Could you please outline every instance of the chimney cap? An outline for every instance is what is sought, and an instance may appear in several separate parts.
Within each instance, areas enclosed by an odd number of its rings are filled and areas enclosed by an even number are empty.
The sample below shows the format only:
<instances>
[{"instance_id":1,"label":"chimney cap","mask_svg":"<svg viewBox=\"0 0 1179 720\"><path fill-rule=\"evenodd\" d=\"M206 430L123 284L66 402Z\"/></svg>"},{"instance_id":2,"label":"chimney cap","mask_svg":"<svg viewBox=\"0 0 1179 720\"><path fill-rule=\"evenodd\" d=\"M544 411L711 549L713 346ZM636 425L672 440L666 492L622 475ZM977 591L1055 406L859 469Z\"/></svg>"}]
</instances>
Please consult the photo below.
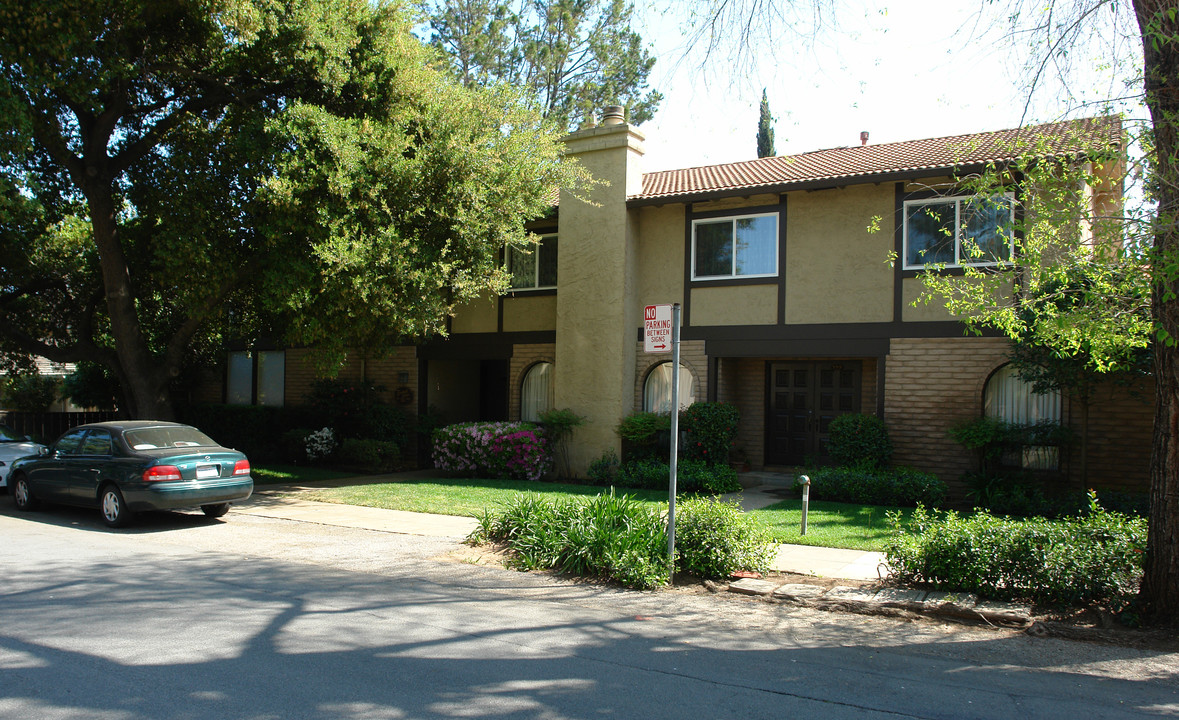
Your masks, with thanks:
<instances>
[{"instance_id":1,"label":"chimney cap","mask_svg":"<svg viewBox=\"0 0 1179 720\"><path fill-rule=\"evenodd\" d=\"M603 112L602 125L619 125L625 123L624 107L619 105L609 105L604 108Z\"/></svg>"}]
</instances>

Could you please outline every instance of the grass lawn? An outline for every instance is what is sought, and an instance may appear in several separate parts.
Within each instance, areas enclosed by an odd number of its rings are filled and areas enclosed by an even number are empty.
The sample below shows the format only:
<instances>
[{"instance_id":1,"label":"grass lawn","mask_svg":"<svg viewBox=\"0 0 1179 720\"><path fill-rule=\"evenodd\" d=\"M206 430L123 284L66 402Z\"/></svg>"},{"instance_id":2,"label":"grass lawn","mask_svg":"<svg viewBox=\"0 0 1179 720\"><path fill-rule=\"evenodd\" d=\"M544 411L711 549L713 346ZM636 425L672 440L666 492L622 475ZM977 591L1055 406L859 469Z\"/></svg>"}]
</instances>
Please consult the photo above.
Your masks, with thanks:
<instances>
[{"instance_id":1,"label":"grass lawn","mask_svg":"<svg viewBox=\"0 0 1179 720\"><path fill-rule=\"evenodd\" d=\"M800 536L801 512L801 499L783 501L750 514L768 527L775 542L843 548L871 551L883 551L885 543L891 532L884 516L889 511L900 510L907 519L914 509L817 501L810 501L809 506L807 535Z\"/></svg>"},{"instance_id":2,"label":"grass lawn","mask_svg":"<svg viewBox=\"0 0 1179 720\"><path fill-rule=\"evenodd\" d=\"M592 497L609 490L597 486L509 480L481 479L428 479L397 482L364 484L335 488L326 488L299 493L300 497L311 500L427 513L479 517L486 510L494 510L520 492L538 493L548 500L556 501L576 497ZM626 493L640 500L652 502L666 502L667 492L655 490L618 490L619 494Z\"/></svg>"},{"instance_id":3,"label":"grass lawn","mask_svg":"<svg viewBox=\"0 0 1179 720\"><path fill-rule=\"evenodd\" d=\"M250 473L255 483L259 485L287 483L305 483L338 479L355 476L355 473L316 467L270 464L265 465L252 465Z\"/></svg>"}]
</instances>

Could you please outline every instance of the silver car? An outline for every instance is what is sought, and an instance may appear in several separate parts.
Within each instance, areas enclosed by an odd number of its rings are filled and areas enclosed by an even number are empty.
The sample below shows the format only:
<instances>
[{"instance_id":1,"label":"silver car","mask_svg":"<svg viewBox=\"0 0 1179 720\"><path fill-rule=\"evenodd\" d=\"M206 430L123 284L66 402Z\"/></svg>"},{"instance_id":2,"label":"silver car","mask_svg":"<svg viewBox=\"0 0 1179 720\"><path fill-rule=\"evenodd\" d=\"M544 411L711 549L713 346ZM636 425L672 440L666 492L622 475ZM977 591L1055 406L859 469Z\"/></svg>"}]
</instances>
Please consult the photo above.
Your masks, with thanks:
<instances>
[{"instance_id":1,"label":"silver car","mask_svg":"<svg viewBox=\"0 0 1179 720\"><path fill-rule=\"evenodd\" d=\"M36 456L44 446L33 442L29 437L21 435L6 425L0 424L0 488L6 487L12 464L17 459L29 456Z\"/></svg>"}]
</instances>

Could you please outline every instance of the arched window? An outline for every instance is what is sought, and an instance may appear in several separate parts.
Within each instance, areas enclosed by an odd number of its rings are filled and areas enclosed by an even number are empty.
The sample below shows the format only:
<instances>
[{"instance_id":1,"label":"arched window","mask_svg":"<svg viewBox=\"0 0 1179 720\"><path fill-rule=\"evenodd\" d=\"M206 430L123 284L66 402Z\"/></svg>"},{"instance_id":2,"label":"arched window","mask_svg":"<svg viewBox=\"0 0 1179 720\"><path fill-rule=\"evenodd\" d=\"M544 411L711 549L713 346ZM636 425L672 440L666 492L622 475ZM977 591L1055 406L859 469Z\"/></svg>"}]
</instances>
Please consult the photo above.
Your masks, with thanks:
<instances>
[{"instance_id":1,"label":"arched window","mask_svg":"<svg viewBox=\"0 0 1179 720\"><path fill-rule=\"evenodd\" d=\"M521 419L525 421L534 422L538 421L540 413L552 409L553 405L552 363L546 362L541 362L535 364L526 371L522 384L521 395Z\"/></svg>"},{"instance_id":2,"label":"arched window","mask_svg":"<svg viewBox=\"0 0 1179 720\"><path fill-rule=\"evenodd\" d=\"M652 369L645 380L643 395L643 409L650 412L669 413L671 409L671 395L673 367L672 362L664 362ZM695 402L695 380L690 370L681 363L679 382L679 399L680 409L685 408Z\"/></svg>"},{"instance_id":3,"label":"arched window","mask_svg":"<svg viewBox=\"0 0 1179 720\"><path fill-rule=\"evenodd\" d=\"M984 392L984 415L1021 426L1042 423L1059 423L1061 418L1061 399L1058 390L1040 394L1035 393L1031 384L1022 379L1013 365L1005 365L994 372L988 380ZM1058 447L1024 446L1021 459L1011 458L1008 462L1032 469L1056 469L1059 459Z\"/></svg>"}]
</instances>

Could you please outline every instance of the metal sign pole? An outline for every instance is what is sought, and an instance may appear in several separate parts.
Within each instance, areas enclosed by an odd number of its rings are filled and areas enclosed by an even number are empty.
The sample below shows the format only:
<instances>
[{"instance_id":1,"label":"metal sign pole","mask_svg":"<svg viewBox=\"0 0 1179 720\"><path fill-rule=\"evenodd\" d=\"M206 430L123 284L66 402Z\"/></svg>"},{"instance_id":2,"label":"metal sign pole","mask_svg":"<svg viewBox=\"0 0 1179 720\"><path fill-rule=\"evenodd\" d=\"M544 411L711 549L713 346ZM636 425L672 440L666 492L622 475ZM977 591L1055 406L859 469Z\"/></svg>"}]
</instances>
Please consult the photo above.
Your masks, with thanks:
<instances>
[{"instance_id":1,"label":"metal sign pole","mask_svg":"<svg viewBox=\"0 0 1179 720\"><path fill-rule=\"evenodd\" d=\"M679 436L679 385L681 305L675 302L672 307L672 342L673 356L672 361L670 446L669 471L669 507L667 531L668 539L669 573L669 584L674 584L675 560L675 508L677 485L677 467Z\"/></svg>"}]
</instances>

